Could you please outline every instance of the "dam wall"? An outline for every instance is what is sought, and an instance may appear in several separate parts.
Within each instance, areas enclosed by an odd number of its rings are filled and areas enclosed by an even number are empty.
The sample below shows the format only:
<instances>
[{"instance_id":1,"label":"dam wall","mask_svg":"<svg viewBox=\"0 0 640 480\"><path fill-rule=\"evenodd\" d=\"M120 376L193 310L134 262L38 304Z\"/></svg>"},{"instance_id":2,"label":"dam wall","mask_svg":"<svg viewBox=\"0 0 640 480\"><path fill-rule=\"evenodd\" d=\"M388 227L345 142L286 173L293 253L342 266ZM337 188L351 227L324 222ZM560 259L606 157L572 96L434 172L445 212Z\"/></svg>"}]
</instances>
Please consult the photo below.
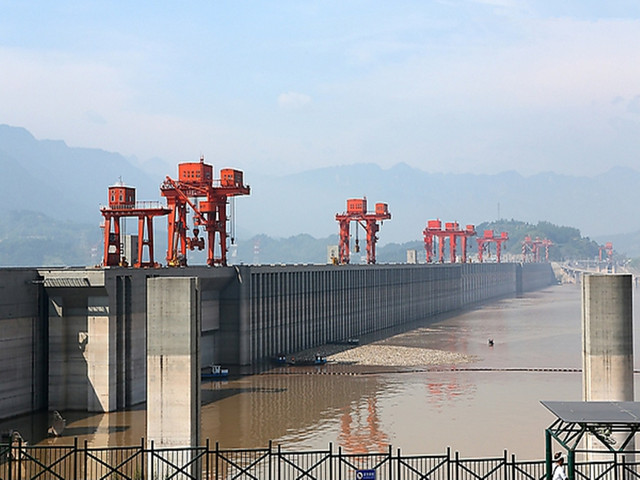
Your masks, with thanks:
<instances>
[{"instance_id":1,"label":"dam wall","mask_svg":"<svg viewBox=\"0 0 640 480\"><path fill-rule=\"evenodd\" d=\"M41 278L35 269L0 269L0 418L27 413L47 407L47 325L43 320L45 307Z\"/></svg>"},{"instance_id":2,"label":"dam wall","mask_svg":"<svg viewBox=\"0 0 640 480\"><path fill-rule=\"evenodd\" d=\"M199 289L197 300L201 314L200 365L221 364L227 367L257 365L282 352L287 353L308 349L473 306L479 303L544 287L555 281L549 264L493 264L368 265L306 265L162 268L158 269L104 268L0 269L0 419L41 409L106 412L124 409L146 401L147 356L147 316L147 302L159 301L164 292L156 292L159 298L148 298L147 280L156 277L186 277L198 279Z\"/></svg>"},{"instance_id":3,"label":"dam wall","mask_svg":"<svg viewBox=\"0 0 640 480\"><path fill-rule=\"evenodd\" d=\"M243 277L250 279L249 304L245 306L248 324L245 328L251 344L240 349L241 363L250 364L276 356L279 352L295 352L328 343L342 341L376 331L454 311L490 299L516 294L516 273L520 266L513 264L445 264L441 265L380 265L373 268L365 265L344 267L322 266L311 266L301 269L274 266L240 267ZM232 361L232 356L222 355L222 361Z\"/></svg>"},{"instance_id":4,"label":"dam wall","mask_svg":"<svg viewBox=\"0 0 640 480\"><path fill-rule=\"evenodd\" d=\"M525 263L520 265L517 280L518 287L517 289L519 293L532 291L540 289L552 284L556 284L557 280L550 263Z\"/></svg>"}]
</instances>

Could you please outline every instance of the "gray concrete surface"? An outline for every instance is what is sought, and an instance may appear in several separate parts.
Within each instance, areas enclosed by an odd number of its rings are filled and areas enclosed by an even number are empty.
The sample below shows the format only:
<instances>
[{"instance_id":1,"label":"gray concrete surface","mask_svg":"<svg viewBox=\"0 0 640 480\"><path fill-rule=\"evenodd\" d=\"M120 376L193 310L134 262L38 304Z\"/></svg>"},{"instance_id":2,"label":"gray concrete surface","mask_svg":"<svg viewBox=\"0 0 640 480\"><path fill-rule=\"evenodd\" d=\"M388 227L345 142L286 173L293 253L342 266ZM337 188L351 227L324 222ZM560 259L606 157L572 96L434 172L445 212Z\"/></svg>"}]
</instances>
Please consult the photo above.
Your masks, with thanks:
<instances>
[{"instance_id":1,"label":"gray concrete surface","mask_svg":"<svg viewBox=\"0 0 640 480\"><path fill-rule=\"evenodd\" d=\"M199 445L200 419L200 372L199 349L201 326L201 316L198 278L148 278L147 283L147 410L147 442L154 442L156 447L195 447Z\"/></svg>"}]
</instances>

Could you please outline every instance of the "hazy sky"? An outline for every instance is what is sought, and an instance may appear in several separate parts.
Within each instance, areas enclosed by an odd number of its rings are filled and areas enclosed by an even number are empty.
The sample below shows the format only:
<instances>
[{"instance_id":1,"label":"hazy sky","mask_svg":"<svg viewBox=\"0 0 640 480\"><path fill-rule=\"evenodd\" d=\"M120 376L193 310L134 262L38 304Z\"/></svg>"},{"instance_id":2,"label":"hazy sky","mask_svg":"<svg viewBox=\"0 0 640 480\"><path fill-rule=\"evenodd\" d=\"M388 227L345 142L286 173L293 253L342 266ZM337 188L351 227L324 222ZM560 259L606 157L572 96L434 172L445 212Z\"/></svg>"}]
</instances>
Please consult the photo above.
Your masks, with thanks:
<instances>
[{"instance_id":1,"label":"hazy sky","mask_svg":"<svg viewBox=\"0 0 640 480\"><path fill-rule=\"evenodd\" d=\"M234 166L247 171L282 173L324 166L369 162L388 167L402 161L429 172L486 173L515 170L525 174L551 170L559 173L593 175L617 165L640 167L640 1L573 0L525 1L514 0L262 1L11 1L0 0L0 123L25 127L40 139L63 139L71 146L96 147L145 160L158 156L174 166L176 162L195 160L202 154L217 167Z\"/></svg>"}]
</instances>

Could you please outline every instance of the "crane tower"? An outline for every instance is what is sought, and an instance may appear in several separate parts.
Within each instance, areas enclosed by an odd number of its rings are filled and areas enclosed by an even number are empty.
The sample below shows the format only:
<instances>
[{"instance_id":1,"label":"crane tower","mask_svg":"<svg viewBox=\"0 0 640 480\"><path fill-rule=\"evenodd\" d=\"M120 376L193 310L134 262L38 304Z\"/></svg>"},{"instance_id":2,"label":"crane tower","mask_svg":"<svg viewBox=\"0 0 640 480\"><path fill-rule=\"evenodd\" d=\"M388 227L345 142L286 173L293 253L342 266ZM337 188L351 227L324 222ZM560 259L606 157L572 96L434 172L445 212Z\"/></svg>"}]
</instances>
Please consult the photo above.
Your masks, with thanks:
<instances>
[{"instance_id":1,"label":"crane tower","mask_svg":"<svg viewBox=\"0 0 640 480\"><path fill-rule=\"evenodd\" d=\"M463 230L457 222L445 222L444 231L442 228L442 223L439 219L428 221L427 226L423 232L426 255L426 262L431 263L434 259L436 242L433 240L437 239L438 251L438 262L443 263L444 259L445 243L448 238L449 242L449 258L451 263L455 263L457 256L457 238L461 239L462 254L461 255L461 263L467 263L467 246L469 238L476 235L475 225L467 225Z\"/></svg>"},{"instance_id":2,"label":"crane tower","mask_svg":"<svg viewBox=\"0 0 640 480\"><path fill-rule=\"evenodd\" d=\"M172 211L156 202L136 202L136 192L134 187L127 186L121 182L108 188L108 206L101 207L101 212L104 218L104 249L103 266L110 266L126 265L126 260L123 256L121 237L121 219L127 217L138 217L138 249L137 260L133 267L155 267L159 266L154 260L153 225L153 217L167 215ZM144 246L148 248L148 261L143 261Z\"/></svg>"},{"instance_id":3,"label":"crane tower","mask_svg":"<svg viewBox=\"0 0 640 480\"><path fill-rule=\"evenodd\" d=\"M340 214L336 214L336 219L339 223L340 227L339 244L339 264L348 264L350 260L350 222L356 222L356 229L359 224L366 230L366 242L367 264L375 264L376 260L375 248L378 237L376 235L380 228L377 222L392 218L386 203L376 203L375 208L375 212L367 212L367 197L360 199L347 199L347 212ZM358 239L356 239L356 251L359 251Z\"/></svg>"},{"instance_id":4,"label":"crane tower","mask_svg":"<svg viewBox=\"0 0 640 480\"><path fill-rule=\"evenodd\" d=\"M497 263L501 263L501 252L503 244L510 239L507 232L501 232L499 236L492 230L485 230L483 236L476 239L478 246L478 259L480 263L483 263L483 254L486 253L490 254L490 243L496 243L496 259Z\"/></svg>"},{"instance_id":5,"label":"crane tower","mask_svg":"<svg viewBox=\"0 0 640 480\"><path fill-rule=\"evenodd\" d=\"M204 162L204 157L201 157L199 162L186 162L178 165L178 180L167 177L161 186L161 193L167 200L167 205L171 212L168 221L168 241L167 262L168 266L183 266L187 264L187 249L191 250L207 248L207 263L210 266L218 265L227 266L227 242L229 235L227 229L228 216L227 206L231 197L250 194L250 186L244 185L242 171L231 169L220 169L220 180L214 180L213 166ZM187 220L188 207L193 213L193 229L188 233ZM203 228L206 239L199 236L200 230L199 226ZM217 257L216 254L216 237L218 242Z\"/></svg>"}]
</instances>

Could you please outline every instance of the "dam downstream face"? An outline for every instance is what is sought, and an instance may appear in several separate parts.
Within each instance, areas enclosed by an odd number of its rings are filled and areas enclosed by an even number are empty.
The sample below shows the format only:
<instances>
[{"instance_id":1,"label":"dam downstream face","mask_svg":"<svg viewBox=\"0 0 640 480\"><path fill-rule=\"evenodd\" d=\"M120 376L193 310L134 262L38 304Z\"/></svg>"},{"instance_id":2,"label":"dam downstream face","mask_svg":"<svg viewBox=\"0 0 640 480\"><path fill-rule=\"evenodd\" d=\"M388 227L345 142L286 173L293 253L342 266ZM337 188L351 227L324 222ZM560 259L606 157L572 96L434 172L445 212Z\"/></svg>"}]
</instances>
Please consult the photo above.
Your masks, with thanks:
<instances>
[{"instance_id":1,"label":"dam downstream face","mask_svg":"<svg viewBox=\"0 0 640 480\"><path fill-rule=\"evenodd\" d=\"M270 440L287 450L328 448L330 442L347 453L359 451L386 451L389 444L405 453L443 454L449 446L463 457L501 457L504 449L522 459L544 459L544 430L555 420L539 400L581 401L581 310L579 285L552 286L517 298L509 298L433 323L425 323L408 333L383 341L385 345L450 351L468 356L471 362L453 365L394 367L381 368L330 364L319 367L287 367L223 382L203 382L202 441L219 442L221 448L265 448ZM145 408L108 414L89 414L81 412L62 412L68 423L63 438L46 438L46 414L0 422L0 432L15 427L30 444L72 445L74 436L95 446L139 445L145 430Z\"/></svg>"}]
</instances>

